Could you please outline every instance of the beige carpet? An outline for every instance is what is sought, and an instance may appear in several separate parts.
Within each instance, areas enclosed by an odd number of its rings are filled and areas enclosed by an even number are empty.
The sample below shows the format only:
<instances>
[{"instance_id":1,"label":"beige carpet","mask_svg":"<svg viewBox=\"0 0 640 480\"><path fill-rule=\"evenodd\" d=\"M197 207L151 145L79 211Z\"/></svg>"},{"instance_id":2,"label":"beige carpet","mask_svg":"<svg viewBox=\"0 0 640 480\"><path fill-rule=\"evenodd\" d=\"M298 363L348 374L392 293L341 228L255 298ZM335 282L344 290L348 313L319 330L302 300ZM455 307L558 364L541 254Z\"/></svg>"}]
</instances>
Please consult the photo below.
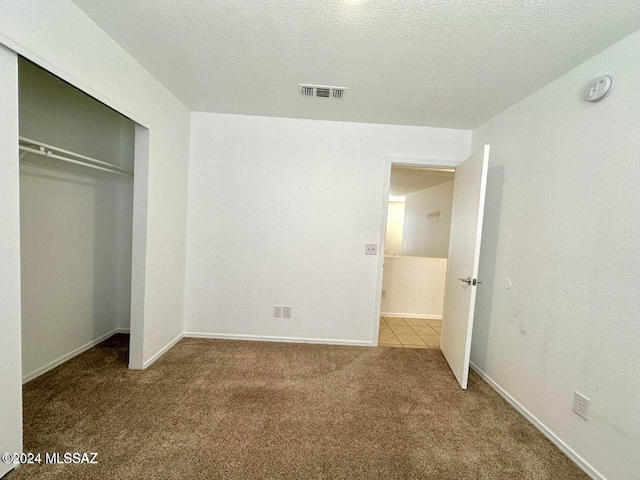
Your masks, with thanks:
<instances>
[{"instance_id":1,"label":"beige carpet","mask_svg":"<svg viewBox=\"0 0 640 480\"><path fill-rule=\"evenodd\" d=\"M7 479L273 479L277 478L376 479L579 479L588 478L473 372L468 392L460 390L439 350L380 348L184 339L146 371L129 371L126 366L128 336L118 335L24 386L25 452L98 452L99 465L50 465L26 466L8 475Z\"/></svg>"}]
</instances>

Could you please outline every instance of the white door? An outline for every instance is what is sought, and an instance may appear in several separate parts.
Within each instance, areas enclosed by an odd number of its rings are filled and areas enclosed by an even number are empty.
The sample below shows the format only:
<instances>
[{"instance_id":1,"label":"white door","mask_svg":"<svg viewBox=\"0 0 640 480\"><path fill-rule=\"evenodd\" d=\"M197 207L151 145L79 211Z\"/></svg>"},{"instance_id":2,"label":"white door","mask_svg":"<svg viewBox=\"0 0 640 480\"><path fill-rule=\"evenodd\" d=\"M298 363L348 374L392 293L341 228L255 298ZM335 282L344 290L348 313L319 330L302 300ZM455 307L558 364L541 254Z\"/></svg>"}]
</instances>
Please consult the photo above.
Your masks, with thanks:
<instances>
[{"instance_id":1,"label":"white door","mask_svg":"<svg viewBox=\"0 0 640 480\"><path fill-rule=\"evenodd\" d=\"M485 145L484 150L475 153L455 169L452 218L441 339L441 349L462 389L467 389L471 342L476 295L479 258L490 145Z\"/></svg>"},{"instance_id":2,"label":"white door","mask_svg":"<svg viewBox=\"0 0 640 480\"><path fill-rule=\"evenodd\" d=\"M22 452L22 402L21 327L20 254L18 116L18 59L15 53L0 45L0 121L0 205L0 379L0 454ZM16 465L0 461L0 478Z\"/></svg>"}]
</instances>

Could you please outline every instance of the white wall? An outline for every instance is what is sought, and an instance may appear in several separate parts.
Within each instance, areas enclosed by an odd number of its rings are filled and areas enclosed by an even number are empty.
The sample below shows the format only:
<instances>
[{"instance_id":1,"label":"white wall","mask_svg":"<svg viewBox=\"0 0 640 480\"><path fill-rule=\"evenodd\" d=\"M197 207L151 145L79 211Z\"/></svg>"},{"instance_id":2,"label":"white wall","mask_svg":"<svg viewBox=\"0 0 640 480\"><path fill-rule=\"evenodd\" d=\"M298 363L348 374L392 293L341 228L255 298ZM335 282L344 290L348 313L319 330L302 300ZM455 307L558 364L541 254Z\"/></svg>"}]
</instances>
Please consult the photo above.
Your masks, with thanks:
<instances>
[{"instance_id":1,"label":"white wall","mask_svg":"<svg viewBox=\"0 0 640 480\"><path fill-rule=\"evenodd\" d=\"M134 267L145 277L144 288L135 298L137 303L131 307L144 313L143 343L134 347L141 355L140 367L147 363L183 330L187 181L190 113L185 107L114 41L69 0L53 0L45 2L30 0L19 2L0 0L0 42L23 54L117 110L150 128L149 135L149 163L136 180L149 193L144 198L146 205L139 206L135 211L144 213L143 224L133 225L144 245L145 255Z\"/></svg>"},{"instance_id":2,"label":"white wall","mask_svg":"<svg viewBox=\"0 0 640 480\"><path fill-rule=\"evenodd\" d=\"M0 338L0 452L22 452L22 404L21 371L21 336L20 319L21 315L20 282L19 170L18 163L18 71L17 58L14 53L0 46L0 115L2 115L2 128L0 128L0 297L0 323L2 330ZM0 462L0 477L12 469L9 465Z\"/></svg>"},{"instance_id":3,"label":"white wall","mask_svg":"<svg viewBox=\"0 0 640 480\"><path fill-rule=\"evenodd\" d=\"M388 202L387 223L385 245L385 255L402 255L402 241L403 235L404 213L405 206L404 202L394 202Z\"/></svg>"},{"instance_id":4,"label":"white wall","mask_svg":"<svg viewBox=\"0 0 640 480\"><path fill-rule=\"evenodd\" d=\"M186 332L246 338L267 337L348 343L371 343L373 336L378 257L364 255L365 243L380 241L386 155L397 155L448 160L454 165L468 157L470 131L197 113L192 116L186 294ZM292 309L292 319L277 319L272 317L274 305L290 305Z\"/></svg>"},{"instance_id":5,"label":"white wall","mask_svg":"<svg viewBox=\"0 0 640 480\"><path fill-rule=\"evenodd\" d=\"M118 304L129 305L130 291L122 291L117 284L131 275L131 209L127 215L120 215L120 201L131 206L131 198L121 198L120 182L131 184L131 180L121 180L76 172L60 171L42 166L21 162L20 182L23 374L23 378L30 379L83 347L113 332L118 328L129 328L127 319L120 315L123 309ZM129 262L119 260L129 255ZM129 238L129 244L120 240Z\"/></svg>"},{"instance_id":6,"label":"white wall","mask_svg":"<svg viewBox=\"0 0 640 480\"><path fill-rule=\"evenodd\" d=\"M21 59L19 63L19 85L20 135L80 154L88 156L129 169L133 169L134 143L135 128L132 121L54 76L31 62Z\"/></svg>"},{"instance_id":7,"label":"white wall","mask_svg":"<svg viewBox=\"0 0 640 480\"><path fill-rule=\"evenodd\" d=\"M479 276L485 283L479 288L472 346L472 361L578 455L608 479L636 479L640 470L640 309L640 126L640 31L609 48L475 130L474 145L492 144ZM600 103L593 104L583 101L584 90L591 79L602 74L612 74L617 82L612 95ZM571 412L574 390L591 399L589 422ZM514 283L511 289L502 288L507 277Z\"/></svg>"},{"instance_id":8,"label":"white wall","mask_svg":"<svg viewBox=\"0 0 640 480\"><path fill-rule=\"evenodd\" d=\"M413 317L437 319L442 319L446 273L447 259L441 258L394 256L385 256L383 287L386 294L381 303L381 315L401 317Z\"/></svg>"},{"instance_id":9,"label":"white wall","mask_svg":"<svg viewBox=\"0 0 640 480\"><path fill-rule=\"evenodd\" d=\"M403 246L403 255L446 258L448 254L453 196L453 180L406 196L403 232L404 239Z\"/></svg>"},{"instance_id":10,"label":"white wall","mask_svg":"<svg viewBox=\"0 0 640 480\"><path fill-rule=\"evenodd\" d=\"M116 223L118 236L116 242L118 246L117 253L117 267L116 269L118 277L116 281L117 294L116 329L124 331L129 330L131 325L132 263L132 221L134 184L131 180L126 179L117 183L118 190L117 215Z\"/></svg>"}]
</instances>

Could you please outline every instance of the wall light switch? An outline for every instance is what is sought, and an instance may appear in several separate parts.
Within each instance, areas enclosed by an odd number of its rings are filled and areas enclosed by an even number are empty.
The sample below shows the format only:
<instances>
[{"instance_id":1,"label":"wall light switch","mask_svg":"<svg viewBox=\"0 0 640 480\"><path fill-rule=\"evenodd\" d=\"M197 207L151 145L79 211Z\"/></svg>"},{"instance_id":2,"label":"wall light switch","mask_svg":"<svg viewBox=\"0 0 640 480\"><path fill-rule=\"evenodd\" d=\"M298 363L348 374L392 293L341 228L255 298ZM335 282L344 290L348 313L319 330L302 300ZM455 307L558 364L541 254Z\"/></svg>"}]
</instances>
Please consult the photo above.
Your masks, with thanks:
<instances>
[{"instance_id":1,"label":"wall light switch","mask_svg":"<svg viewBox=\"0 0 640 480\"><path fill-rule=\"evenodd\" d=\"M273 316L276 317L282 317L282 306L274 306L274 312Z\"/></svg>"},{"instance_id":2,"label":"wall light switch","mask_svg":"<svg viewBox=\"0 0 640 480\"><path fill-rule=\"evenodd\" d=\"M377 255L377 251L378 245L373 243L367 243L365 246L365 254L368 255Z\"/></svg>"},{"instance_id":3,"label":"wall light switch","mask_svg":"<svg viewBox=\"0 0 640 480\"><path fill-rule=\"evenodd\" d=\"M283 318L290 318L291 316L291 307L289 306L283 306L282 308Z\"/></svg>"}]
</instances>

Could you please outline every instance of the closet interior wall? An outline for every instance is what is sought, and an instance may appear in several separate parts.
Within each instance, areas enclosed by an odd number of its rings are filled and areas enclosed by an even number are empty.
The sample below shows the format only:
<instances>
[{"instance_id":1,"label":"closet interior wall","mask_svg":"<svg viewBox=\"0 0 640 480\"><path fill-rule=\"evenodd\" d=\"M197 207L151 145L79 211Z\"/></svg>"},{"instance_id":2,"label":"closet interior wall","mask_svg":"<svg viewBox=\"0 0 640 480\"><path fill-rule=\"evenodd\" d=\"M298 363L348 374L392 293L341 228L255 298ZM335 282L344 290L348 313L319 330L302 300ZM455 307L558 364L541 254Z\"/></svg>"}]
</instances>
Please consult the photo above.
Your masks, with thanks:
<instances>
[{"instance_id":1,"label":"closet interior wall","mask_svg":"<svg viewBox=\"0 0 640 480\"><path fill-rule=\"evenodd\" d=\"M21 150L20 176L23 380L27 381L118 331L128 331L130 319L132 210L133 206L133 185L132 178L59 161ZM135 123L23 58L19 60L19 136L119 166L133 172Z\"/></svg>"}]
</instances>

